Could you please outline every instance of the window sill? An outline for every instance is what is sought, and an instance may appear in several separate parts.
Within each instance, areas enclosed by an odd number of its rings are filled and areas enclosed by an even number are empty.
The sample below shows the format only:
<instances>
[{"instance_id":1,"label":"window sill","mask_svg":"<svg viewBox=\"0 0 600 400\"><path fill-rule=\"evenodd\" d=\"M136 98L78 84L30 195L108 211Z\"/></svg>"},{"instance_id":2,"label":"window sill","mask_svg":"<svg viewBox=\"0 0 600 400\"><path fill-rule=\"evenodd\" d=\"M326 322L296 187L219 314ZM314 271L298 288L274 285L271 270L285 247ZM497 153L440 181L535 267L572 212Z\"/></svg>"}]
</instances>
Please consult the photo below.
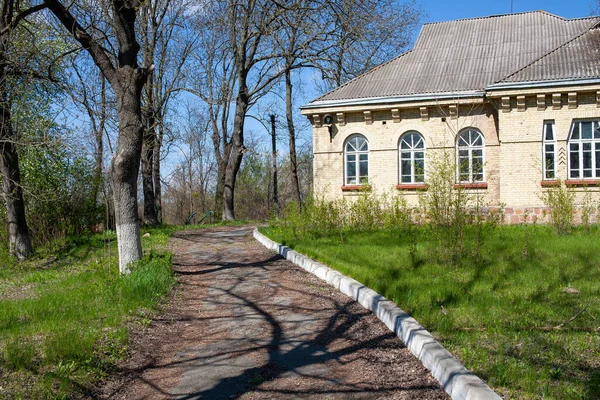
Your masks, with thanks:
<instances>
[{"instance_id":1,"label":"window sill","mask_svg":"<svg viewBox=\"0 0 600 400\"><path fill-rule=\"evenodd\" d=\"M541 186L544 187L555 187L560 186L560 181L556 180L545 180L541 181Z\"/></svg>"},{"instance_id":2,"label":"window sill","mask_svg":"<svg viewBox=\"0 0 600 400\"><path fill-rule=\"evenodd\" d=\"M476 182L474 183L458 183L454 185L455 190L456 189L460 188L465 189L485 189L489 188L487 182Z\"/></svg>"},{"instance_id":3,"label":"window sill","mask_svg":"<svg viewBox=\"0 0 600 400\"><path fill-rule=\"evenodd\" d=\"M371 191L371 189L372 189L370 185L345 185L341 187L341 190L344 192L363 191Z\"/></svg>"},{"instance_id":4,"label":"window sill","mask_svg":"<svg viewBox=\"0 0 600 400\"><path fill-rule=\"evenodd\" d=\"M566 180L565 181L565 185L570 186L582 187L585 186L596 186L600 185L600 179L568 179Z\"/></svg>"},{"instance_id":5,"label":"window sill","mask_svg":"<svg viewBox=\"0 0 600 400\"><path fill-rule=\"evenodd\" d=\"M399 190L404 191L402 190L410 191L423 190L427 190L428 186L427 184L423 183L418 183L416 184L400 184L396 185L396 189Z\"/></svg>"}]
</instances>

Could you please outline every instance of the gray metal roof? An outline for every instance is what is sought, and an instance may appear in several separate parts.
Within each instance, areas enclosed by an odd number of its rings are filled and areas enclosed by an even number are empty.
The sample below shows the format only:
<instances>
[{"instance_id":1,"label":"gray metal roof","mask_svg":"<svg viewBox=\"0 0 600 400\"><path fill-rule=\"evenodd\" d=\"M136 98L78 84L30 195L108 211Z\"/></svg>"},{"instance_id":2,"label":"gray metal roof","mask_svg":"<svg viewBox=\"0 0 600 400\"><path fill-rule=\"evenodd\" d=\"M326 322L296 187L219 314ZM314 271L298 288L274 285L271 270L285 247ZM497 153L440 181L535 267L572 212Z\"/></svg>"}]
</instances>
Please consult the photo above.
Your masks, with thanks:
<instances>
[{"instance_id":1,"label":"gray metal roof","mask_svg":"<svg viewBox=\"0 0 600 400\"><path fill-rule=\"evenodd\" d=\"M501 83L516 82L526 82L531 81L535 82L552 80L569 79L600 78L600 29L593 29L587 31L542 57L520 70L514 73L501 81Z\"/></svg>"},{"instance_id":2,"label":"gray metal roof","mask_svg":"<svg viewBox=\"0 0 600 400\"><path fill-rule=\"evenodd\" d=\"M541 11L425 24L413 49L335 89L314 101L318 103L351 99L361 99L443 93L457 93L481 90L508 77L517 80L532 76L549 76L544 79L559 79L573 74L566 58L592 60L597 56L597 52L588 49L582 54L578 54L585 44L598 39L596 34L582 35L600 20L596 17L574 19L570 20ZM555 55L542 63L534 65L535 61L554 51ZM577 76L585 77L588 72L581 69ZM549 61L557 57L559 61Z\"/></svg>"}]
</instances>

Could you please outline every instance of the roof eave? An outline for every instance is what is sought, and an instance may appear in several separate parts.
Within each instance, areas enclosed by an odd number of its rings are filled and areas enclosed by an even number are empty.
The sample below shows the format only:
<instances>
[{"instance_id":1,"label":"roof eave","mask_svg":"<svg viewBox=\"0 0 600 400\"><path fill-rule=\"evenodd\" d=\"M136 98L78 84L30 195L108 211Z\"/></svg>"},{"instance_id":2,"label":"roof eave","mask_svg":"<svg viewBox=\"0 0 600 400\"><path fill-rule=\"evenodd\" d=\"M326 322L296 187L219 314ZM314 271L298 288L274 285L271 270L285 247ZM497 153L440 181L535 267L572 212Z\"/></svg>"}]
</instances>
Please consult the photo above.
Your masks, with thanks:
<instances>
[{"instance_id":1,"label":"roof eave","mask_svg":"<svg viewBox=\"0 0 600 400\"><path fill-rule=\"evenodd\" d=\"M600 77L596 78L582 78L562 79L554 80L534 81L512 82L497 83L487 86L484 90L489 91L511 89L528 89L550 87L572 86L600 84Z\"/></svg>"},{"instance_id":2,"label":"roof eave","mask_svg":"<svg viewBox=\"0 0 600 400\"><path fill-rule=\"evenodd\" d=\"M315 101L302 106L299 109L304 110L337 107L365 105L363 106L373 105L390 104L411 102L424 101L428 100L432 101L452 99L471 98L483 97L485 95L485 91L476 90L476 91L453 92L443 93L433 93L413 95L392 96L348 99Z\"/></svg>"}]
</instances>

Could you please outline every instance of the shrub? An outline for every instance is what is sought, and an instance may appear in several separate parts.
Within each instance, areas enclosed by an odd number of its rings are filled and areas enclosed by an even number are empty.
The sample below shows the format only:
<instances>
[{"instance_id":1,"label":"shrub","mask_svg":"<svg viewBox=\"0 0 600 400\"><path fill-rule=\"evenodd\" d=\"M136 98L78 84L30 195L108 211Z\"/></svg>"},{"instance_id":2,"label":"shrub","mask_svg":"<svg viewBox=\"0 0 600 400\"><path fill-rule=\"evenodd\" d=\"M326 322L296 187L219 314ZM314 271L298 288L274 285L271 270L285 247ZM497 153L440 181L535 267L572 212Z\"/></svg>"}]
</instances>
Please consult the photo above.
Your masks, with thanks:
<instances>
[{"instance_id":1,"label":"shrub","mask_svg":"<svg viewBox=\"0 0 600 400\"><path fill-rule=\"evenodd\" d=\"M569 188L560 180L557 186L548 188L542 193L541 197L548 211L551 223L559 234L566 234L570 232L573 224L575 195L573 191Z\"/></svg>"}]
</instances>

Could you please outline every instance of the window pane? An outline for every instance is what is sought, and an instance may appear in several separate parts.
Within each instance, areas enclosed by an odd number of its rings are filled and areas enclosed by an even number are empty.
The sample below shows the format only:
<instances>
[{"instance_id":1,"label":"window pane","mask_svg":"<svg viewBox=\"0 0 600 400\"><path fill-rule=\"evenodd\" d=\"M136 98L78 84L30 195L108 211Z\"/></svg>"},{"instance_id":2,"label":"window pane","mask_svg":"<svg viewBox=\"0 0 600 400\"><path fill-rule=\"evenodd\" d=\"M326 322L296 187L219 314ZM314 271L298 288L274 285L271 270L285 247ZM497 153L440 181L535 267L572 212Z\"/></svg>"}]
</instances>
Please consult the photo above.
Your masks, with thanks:
<instances>
[{"instance_id":1,"label":"window pane","mask_svg":"<svg viewBox=\"0 0 600 400\"><path fill-rule=\"evenodd\" d=\"M473 181L475 182L479 182L483 181L483 174L481 173L474 173L473 176Z\"/></svg>"},{"instance_id":2,"label":"window pane","mask_svg":"<svg viewBox=\"0 0 600 400\"><path fill-rule=\"evenodd\" d=\"M581 138L584 139L591 139L592 137L592 123L593 122L590 121L586 122L581 122Z\"/></svg>"},{"instance_id":3,"label":"window pane","mask_svg":"<svg viewBox=\"0 0 600 400\"><path fill-rule=\"evenodd\" d=\"M359 161L363 162L367 162L368 160L368 154L359 154Z\"/></svg>"},{"instance_id":4,"label":"window pane","mask_svg":"<svg viewBox=\"0 0 600 400\"><path fill-rule=\"evenodd\" d=\"M584 151L583 154L583 168L586 169L591 169L592 165L592 155L591 151Z\"/></svg>"},{"instance_id":5,"label":"window pane","mask_svg":"<svg viewBox=\"0 0 600 400\"><path fill-rule=\"evenodd\" d=\"M415 165L414 163L415 172L414 170L415 175L423 175L424 173L424 160L415 160Z\"/></svg>"},{"instance_id":6,"label":"window pane","mask_svg":"<svg viewBox=\"0 0 600 400\"><path fill-rule=\"evenodd\" d=\"M546 122L545 127L546 130L544 139L548 141L552 141L554 140L553 127L553 123L547 123Z\"/></svg>"},{"instance_id":7,"label":"window pane","mask_svg":"<svg viewBox=\"0 0 600 400\"><path fill-rule=\"evenodd\" d=\"M483 156L483 151L481 150L473 150L472 153L473 157L475 157L482 158Z\"/></svg>"},{"instance_id":8,"label":"window pane","mask_svg":"<svg viewBox=\"0 0 600 400\"><path fill-rule=\"evenodd\" d=\"M360 173L361 183L363 183L363 178L366 178L368 175L368 163L363 161L362 161L358 164L360 164Z\"/></svg>"},{"instance_id":9,"label":"window pane","mask_svg":"<svg viewBox=\"0 0 600 400\"><path fill-rule=\"evenodd\" d=\"M347 162L353 162L357 159L356 158L355 154L347 154Z\"/></svg>"},{"instance_id":10,"label":"window pane","mask_svg":"<svg viewBox=\"0 0 600 400\"><path fill-rule=\"evenodd\" d=\"M480 146L483 144L482 141L482 136L478 133L473 131L473 138L472 145L475 146Z\"/></svg>"},{"instance_id":11,"label":"window pane","mask_svg":"<svg viewBox=\"0 0 600 400\"><path fill-rule=\"evenodd\" d=\"M411 153L409 152L402 152L401 155L401 159L403 160L408 159L409 161L411 157Z\"/></svg>"},{"instance_id":12,"label":"window pane","mask_svg":"<svg viewBox=\"0 0 600 400\"><path fill-rule=\"evenodd\" d=\"M416 152L415 155L415 159L424 159L424 153L422 152Z\"/></svg>"},{"instance_id":13,"label":"window pane","mask_svg":"<svg viewBox=\"0 0 600 400\"><path fill-rule=\"evenodd\" d=\"M480 158L474 158L473 161L473 173L482 173L483 171L483 160Z\"/></svg>"},{"instance_id":14,"label":"window pane","mask_svg":"<svg viewBox=\"0 0 600 400\"><path fill-rule=\"evenodd\" d=\"M411 164L410 160L403 160L401 164L401 172L403 176L406 175L410 176L411 174Z\"/></svg>"},{"instance_id":15,"label":"window pane","mask_svg":"<svg viewBox=\"0 0 600 400\"><path fill-rule=\"evenodd\" d=\"M416 174L415 177L415 182L423 183L424 181L424 174Z\"/></svg>"},{"instance_id":16,"label":"window pane","mask_svg":"<svg viewBox=\"0 0 600 400\"><path fill-rule=\"evenodd\" d=\"M594 122L594 138L596 139L600 138L600 123L598 122Z\"/></svg>"},{"instance_id":17,"label":"window pane","mask_svg":"<svg viewBox=\"0 0 600 400\"><path fill-rule=\"evenodd\" d=\"M469 170L469 159L467 158L462 158L462 156L459 160L459 170L461 174L466 174L468 180Z\"/></svg>"},{"instance_id":18,"label":"window pane","mask_svg":"<svg viewBox=\"0 0 600 400\"><path fill-rule=\"evenodd\" d=\"M579 153L577 152L571 152L570 155L570 163L571 177L579 177Z\"/></svg>"},{"instance_id":19,"label":"window pane","mask_svg":"<svg viewBox=\"0 0 600 400\"><path fill-rule=\"evenodd\" d=\"M552 153L546 153L545 156L546 177L547 178L554 178L554 154Z\"/></svg>"},{"instance_id":20,"label":"window pane","mask_svg":"<svg viewBox=\"0 0 600 400\"><path fill-rule=\"evenodd\" d=\"M348 162L347 165L347 170L348 184L356 184L356 163L354 162Z\"/></svg>"},{"instance_id":21,"label":"window pane","mask_svg":"<svg viewBox=\"0 0 600 400\"><path fill-rule=\"evenodd\" d=\"M571 139L579 139L579 123L574 123L572 132Z\"/></svg>"}]
</instances>

